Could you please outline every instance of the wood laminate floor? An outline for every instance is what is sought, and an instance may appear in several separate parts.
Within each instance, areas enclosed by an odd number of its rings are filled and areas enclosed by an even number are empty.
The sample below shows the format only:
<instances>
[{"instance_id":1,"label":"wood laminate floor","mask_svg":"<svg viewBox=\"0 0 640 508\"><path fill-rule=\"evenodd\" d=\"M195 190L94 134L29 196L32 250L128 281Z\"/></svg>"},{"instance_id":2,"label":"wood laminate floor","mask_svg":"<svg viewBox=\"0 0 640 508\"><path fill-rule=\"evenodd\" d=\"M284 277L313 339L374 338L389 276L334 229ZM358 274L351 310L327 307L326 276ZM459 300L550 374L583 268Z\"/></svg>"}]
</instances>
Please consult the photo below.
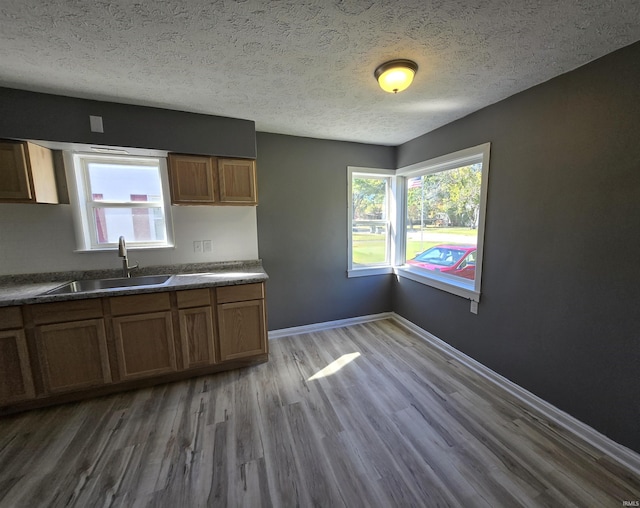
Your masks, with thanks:
<instances>
[{"instance_id":1,"label":"wood laminate floor","mask_svg":"<svg viewBox=\"0 0 640 508\"><path fill-rule=\"evenodd\" d=\"M378 322L273 340L269 364L17 415L0 420L0 507L135 507L266 506L279 507L424 507L447 506L476 507L619 507L640 499L640 479L570 434L546 421L505 393L392 322Z\"/></svg>"}]
</instances>

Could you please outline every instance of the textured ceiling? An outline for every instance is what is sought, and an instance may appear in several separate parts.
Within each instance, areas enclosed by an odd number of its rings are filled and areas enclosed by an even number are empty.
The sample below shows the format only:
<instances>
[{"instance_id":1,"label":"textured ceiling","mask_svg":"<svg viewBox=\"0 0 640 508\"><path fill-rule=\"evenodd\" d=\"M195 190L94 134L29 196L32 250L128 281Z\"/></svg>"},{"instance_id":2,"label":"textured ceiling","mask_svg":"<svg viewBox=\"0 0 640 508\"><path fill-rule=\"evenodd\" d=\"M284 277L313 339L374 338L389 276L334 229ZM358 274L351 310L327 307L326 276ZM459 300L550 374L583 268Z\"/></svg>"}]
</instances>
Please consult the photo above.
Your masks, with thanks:
<instances>
[{"instance_id":1,"label":"textured ceiling","mask_svg":"<svg viewBox=\"0 0 640 508\"><path fill-rule=\"evenodd\" d=\"M218 0L89 1L85 0L0 0L0 86L102 100L152 106L254 120L258 131L394 145L408 140L640 39L640 0L427 0L314 0L232 1ZM402 57L415 60L420 66L412 87L396 96L380 91L372 75L375 68L386 60Z\"/></svg>"}]
</instances>

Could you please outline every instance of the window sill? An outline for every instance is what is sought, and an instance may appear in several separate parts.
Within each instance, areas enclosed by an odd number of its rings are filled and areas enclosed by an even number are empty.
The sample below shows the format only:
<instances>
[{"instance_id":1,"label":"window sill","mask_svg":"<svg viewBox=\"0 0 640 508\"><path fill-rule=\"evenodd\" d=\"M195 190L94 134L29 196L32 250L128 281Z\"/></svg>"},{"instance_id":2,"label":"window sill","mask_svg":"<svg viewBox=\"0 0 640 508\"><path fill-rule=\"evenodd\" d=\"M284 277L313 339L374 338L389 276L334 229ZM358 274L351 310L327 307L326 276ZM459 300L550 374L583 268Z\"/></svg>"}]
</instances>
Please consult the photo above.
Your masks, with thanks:
<instances>
[{"instance_id":1,"label":"window sill","mask_svg":"<svg viewBox=\"0 0 640 508\"><path fill-rule=\"evenodd\" d=\"M347 271L347 277L350 278L376 275L389 274L394 272L394 269L390 266L383 266L379 267L369 267L365 268L353 269Z\"/></svg>"},{"instance_id":2,"label":"window sill","mask_svg":"<svg viewBox=\"0 0 640 508\"><path fill-rule=\"evenodd\" d=\"M473 281L459 280L452 277L429 275L413 270L406 266L399 266L394 268L393 271L397 276L409 279L419 283L433 287L470 300L479 302L481 293L473 288Z\"/></svg>"},{"instance_id":3,"label":"window sill","mask_svg":"<svg viewBox=\"0 0 640 508\"><path fill-rule=\"evenodd\" d=\"M145 251L162 250L175 249L175 245L170 245L156 246L158 245L144 247L136 246L131 246L127 245L127 251ZM114 247L108 247L92 249L77 249L72 252L76 253L99 253L119 251L117 245Z\"/></svg>"}]
</instances>

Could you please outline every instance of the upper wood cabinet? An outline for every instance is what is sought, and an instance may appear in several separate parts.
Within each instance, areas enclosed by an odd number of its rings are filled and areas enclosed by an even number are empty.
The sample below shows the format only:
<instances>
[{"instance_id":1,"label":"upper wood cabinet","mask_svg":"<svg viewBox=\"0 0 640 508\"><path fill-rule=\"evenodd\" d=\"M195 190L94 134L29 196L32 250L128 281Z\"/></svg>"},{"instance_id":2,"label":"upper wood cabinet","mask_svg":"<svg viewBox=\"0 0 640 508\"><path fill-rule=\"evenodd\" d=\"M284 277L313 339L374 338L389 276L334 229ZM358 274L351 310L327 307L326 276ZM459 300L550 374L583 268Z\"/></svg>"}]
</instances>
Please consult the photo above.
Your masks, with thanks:
<instances>
[{"instance_id":1,"label":"upper wood cabinet","mask_svg":"<svg viewBox=\"0 0 640 508\"><path fill-rule=\"evenodd\" d=\"M209 205L219 202L219 196L217 183L216 160L210 157L172 154L168 155L168 165L172 203L186 205Z\"/></svg>"},{"instance_id":2,"label":"upper wood cabinet","mask_svg":"<svg viewBox=\"0 0 640 508\"><path fill-rule=\"evenodd\" d=\"M56 185L53 157L51 150L25 141L18 141L0 140L0 202L39 203L58 203L58 197Z\"/></svg>"},{"instance_id":3,"label":"upper wood cabinet","mask_svg":"<svg viewBox=\"0 0 640 508\"><path fill-rule=\"evenodd\" d=\"M257 205L257 199L256 165L254 160L236 159L218 159L218 175L220 198L220 202L225 204L246 205Z\"/></svg>"},{"instance_id":4,"label":"upper wood cabinet","mask_svg":"<svg viewBox=\"0 0 640 508\"><path fill-rule=\"evenodd\" d=\"M245 159L225 159L206 156L173 154L169 154L168 158L172 203L178 205L247 205L252 206L257 204L257 192L256 165L255 160Z\"/></svg>"}]
</instances>

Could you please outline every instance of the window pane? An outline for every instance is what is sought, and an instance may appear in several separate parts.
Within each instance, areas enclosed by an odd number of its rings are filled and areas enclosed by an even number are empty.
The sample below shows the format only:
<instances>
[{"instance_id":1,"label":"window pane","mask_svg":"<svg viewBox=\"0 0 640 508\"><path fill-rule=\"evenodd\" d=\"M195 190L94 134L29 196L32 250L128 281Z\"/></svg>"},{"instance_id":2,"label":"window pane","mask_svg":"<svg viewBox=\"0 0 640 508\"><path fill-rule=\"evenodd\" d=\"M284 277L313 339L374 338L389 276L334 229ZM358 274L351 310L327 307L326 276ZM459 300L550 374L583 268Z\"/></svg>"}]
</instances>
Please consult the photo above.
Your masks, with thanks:
<instances>
[{"instance_id":1,"label":"window pane","mask_svg":"<svg viewBox=\"0 0 640 508\"><path fill-rule=\"evenodd\" d=\"M87 170L91 198L95 201L124 202L137 201L162 201L161 181L158 167L130 164L114 164L98 162L89 162Z\"/></svg>"},{"instance_id":2,"label":"window pane","mask_svg":"<svg viewBox=\"0 0 640 508\"><path fill-rule=\"evenodd\" d=\"M159 207L151 208L93 208L96 233L97 244L117 243L120 236L125 236L128 242L166 242L166 231L163 210Z\"/></svg>"},{"instance_id":3,"label":"window pane","mask_svg":"<svg viewBox=\"0 0 640 508\"><path fill-rule=\"evenodd\" d=\"M374 224L367 221L353 221L352 241L353 245L352 260L354 267L365 265L378 264L384 264L388 263L388 229L386 223L380 223Z\"/></svg>"},{"instance_id":4,"label":"window pane","mask_svg":"<svg viewBox=\"0 0 640 508\"><path fill-rule=\"evenodd\" d=\"M354 268L365 265L389 264L388 207L388 177L376 177L354 176L352 180L352 264Z\"/></svg>"},{"instance_id":5,"label":"window pane","mask_svg":"<svg viewBox=\"0 0 640 508\"><path fill-rule=\"evenodd\" d=\"M417 268L472 280L475 278L477 235L480 206L482 163L466 166L407 179L407 214L406 253L407 263Z\"/></svg>"},{"instance_id":6,"label":"window pane","mask_svg":"<svg viewBox=\"0 0 640 508\"><path fill-rule=\"evenodd\" d=\"M352 190L353 220L387 220L387 178L378 178L354 177L352 183Z\"/></svg>"}]
</instances>

